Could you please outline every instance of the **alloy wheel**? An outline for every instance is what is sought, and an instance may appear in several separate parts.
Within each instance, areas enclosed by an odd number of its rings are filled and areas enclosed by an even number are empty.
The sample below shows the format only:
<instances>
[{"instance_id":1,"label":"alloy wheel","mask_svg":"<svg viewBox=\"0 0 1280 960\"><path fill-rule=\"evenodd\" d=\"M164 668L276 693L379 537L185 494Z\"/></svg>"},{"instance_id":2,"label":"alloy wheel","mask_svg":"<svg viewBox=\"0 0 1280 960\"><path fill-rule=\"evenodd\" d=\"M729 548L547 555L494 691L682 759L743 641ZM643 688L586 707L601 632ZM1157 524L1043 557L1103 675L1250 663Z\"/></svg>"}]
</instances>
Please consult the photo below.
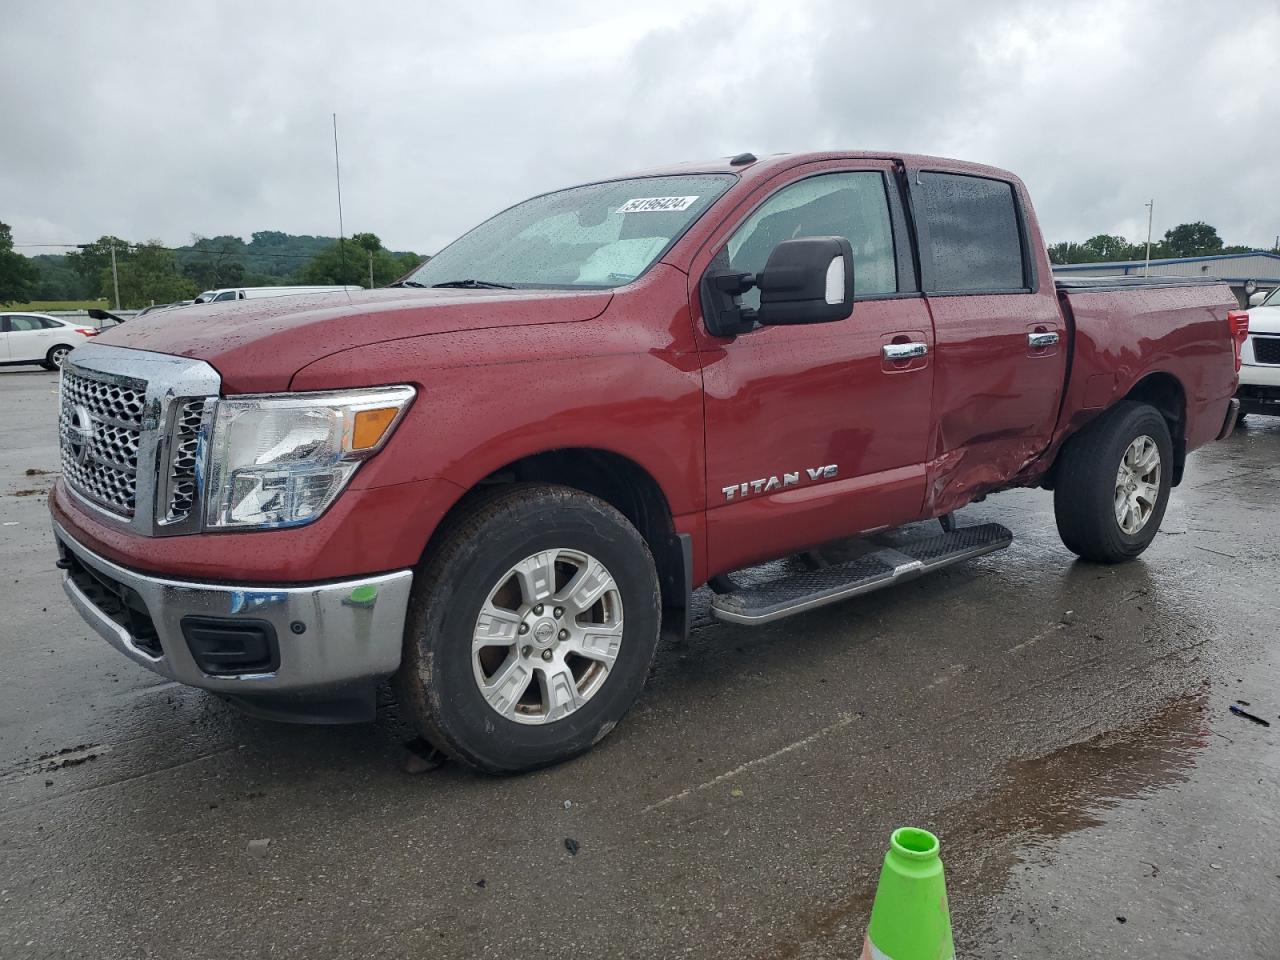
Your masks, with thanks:
<instances>
[{"instance_id":1,"label":"alloy wheel","mask_svg":"<svg viewBox=\"0 0 1280 960\"><path fill-rule=\"evenodd\" d=\"M472 637L473 675L483 697L494 711L512 721L528 724L548 724L572 714L600 691L616 661L623 636L623 610L621 594L613 577L602 563L583 551L553 548L524 558L500 577L481 608Z\"/></svg>"}]
</instances>

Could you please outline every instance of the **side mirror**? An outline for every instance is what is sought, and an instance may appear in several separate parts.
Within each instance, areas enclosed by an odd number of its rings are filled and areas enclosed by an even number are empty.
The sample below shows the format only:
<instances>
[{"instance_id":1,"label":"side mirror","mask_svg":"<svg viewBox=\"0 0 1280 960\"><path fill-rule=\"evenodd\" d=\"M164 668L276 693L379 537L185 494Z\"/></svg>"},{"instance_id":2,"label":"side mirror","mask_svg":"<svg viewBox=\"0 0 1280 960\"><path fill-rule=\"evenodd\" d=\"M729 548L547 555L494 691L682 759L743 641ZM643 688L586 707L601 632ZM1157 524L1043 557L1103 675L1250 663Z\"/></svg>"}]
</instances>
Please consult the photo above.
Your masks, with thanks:
<instances>
[{"instance_id":1,"label":"side mirror","mask_svg":"<svg viewBox=\"0 0 1280 960\"><path fill-rule=\"evenodd\" d=\"M756 319L760 325L786 325L833 322L846 319L853 310L854 284L853 255L850 241L839 237L818 237L784 241L776 246L756 281L761 297Z\"/></svg>"},{"instance_id":2,"label":"side mirror","mask_svg":"<svg viewBox=\"0 0 1280 960\"><path fill-rule=\"evenodd\" d=\"M1269 292L1270 291L1256 291L1250 296L1248 303L1250 307L1255 307L1260 305L1266 298Z\"/></svg>"},{"instance_id":3,"label":"side mirror","mask_svg":"<svg viewBox=\"0 0 1280 960\"><path fill-rule=\"evenodd\" d=\"M703 284L704 314L709 332L717 336L734 336L751 331L758 326L824 323L846 319L852 313L854 298L854 268L852 248L848 239L832 236L803 238L781 242L772 251L764 269L758 274L725 271L709 274ZM760 290L759 310L741 306L740 296L754 287Z\"/></svg>"}]
</instances>

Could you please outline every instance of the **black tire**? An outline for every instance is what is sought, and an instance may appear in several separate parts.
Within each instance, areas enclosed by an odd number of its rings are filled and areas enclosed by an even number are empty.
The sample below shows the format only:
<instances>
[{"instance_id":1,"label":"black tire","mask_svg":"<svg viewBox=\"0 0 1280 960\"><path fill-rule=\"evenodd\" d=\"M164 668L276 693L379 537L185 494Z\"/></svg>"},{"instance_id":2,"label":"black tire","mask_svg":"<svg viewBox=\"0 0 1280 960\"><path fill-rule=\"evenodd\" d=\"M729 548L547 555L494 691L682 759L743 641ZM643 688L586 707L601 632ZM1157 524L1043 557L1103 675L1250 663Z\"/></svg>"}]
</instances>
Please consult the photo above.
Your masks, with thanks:
<instances>
[{"instance_id":1,"label":"black tire","mask_svg":"<svg viewBox=\"0 0 1280 960\"><path fill-rule=\"evenodd\" d=\"M1126 400L1105 413L1068 441L1059 455L1054 501L1057 527L1064 544L1083 559L1110 564L1131 560L1143 552L1157 533L1168 502L1173 464L1171 439L1166 419L1150 405ZM1128 533L1120 526L1114 503L1119 468L1129 446L1142 435L1154 440L1161 460L1157 499L1144 525L1134 533Z\"/></svg>"},{"instance_id":2,"label":"black tire","mask_svg":"<svg viewBox=\"0 0 1280 960\"><path fill-rule=\"evenodd\" d=\"M651 668L660 629L659 585L654 562L645 540L620 512L600 499L569 487L518 483L481 496L449 518L416 573L408 614L402 666L393 680L399 702L422 736L448 755L483 772L498 774L517 773L563 761L587 750L612 730L639 695ZM472 640L481 607L509 569L532 554L551 549L582 551L604 564L616 583L622 604L623 635L615 662L594 693L566 717L538 724L521 723L501 715L483 698L473 671Z\"/></svg>"},{"instance_id":3,"label":"black tire","mask_svg":"<svg viewBox=\"0 0 1280 960\"><path fill-rule=\"evenodd\" d=\"M47 352L45 360L41 364L46 370L55 371L60 368L65 357L74 349L71 345L59 344L53 347Z\"/></svg>"}]
</instances>

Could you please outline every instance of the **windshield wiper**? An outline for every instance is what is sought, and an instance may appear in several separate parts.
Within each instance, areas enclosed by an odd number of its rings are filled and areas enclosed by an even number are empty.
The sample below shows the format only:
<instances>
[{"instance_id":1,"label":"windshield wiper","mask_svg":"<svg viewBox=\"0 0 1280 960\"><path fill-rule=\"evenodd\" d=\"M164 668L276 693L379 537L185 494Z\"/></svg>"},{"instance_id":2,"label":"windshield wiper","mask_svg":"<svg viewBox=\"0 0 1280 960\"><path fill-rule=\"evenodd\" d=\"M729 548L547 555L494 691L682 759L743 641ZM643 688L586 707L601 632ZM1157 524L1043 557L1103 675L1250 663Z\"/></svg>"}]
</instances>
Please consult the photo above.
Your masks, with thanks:
<instances>
[{"instance_id":1,"label":"windshield wiper","mask_svg":"<svg viewBox=\"0 0 1280 960\"><path fill-rule=\"evenodd\" d=\"M408 280L406 279L389 284L390 287L401 287L426 288L428 285L412 280Z\"/></svg>"},{"instance_id":2,"label":"windshield wiper","mask_svg":"<svg viewBox=\"0 0 1280 960\"><path fill-rule=\"evenodd\" d=\"M509 285L474 279L464 279L462 280L454 280L432 284L431 286L437 288L460 288L483 289L514 289Z\"/></svg>"}]
</instances>

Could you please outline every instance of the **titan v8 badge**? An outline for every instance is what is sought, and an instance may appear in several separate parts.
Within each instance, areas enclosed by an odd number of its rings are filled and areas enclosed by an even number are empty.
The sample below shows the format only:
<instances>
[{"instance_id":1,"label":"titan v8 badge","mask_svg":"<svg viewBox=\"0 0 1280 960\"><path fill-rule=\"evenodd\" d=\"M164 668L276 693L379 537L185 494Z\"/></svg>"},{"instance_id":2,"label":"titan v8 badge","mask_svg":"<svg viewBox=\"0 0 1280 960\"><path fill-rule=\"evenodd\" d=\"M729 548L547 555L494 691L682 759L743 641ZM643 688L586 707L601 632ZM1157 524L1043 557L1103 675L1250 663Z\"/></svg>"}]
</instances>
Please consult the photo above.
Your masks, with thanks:
<instances>
[{"instance_id":1,"label":"titan v8 badge","mask_svg":"<svg viewBox=\"0 0 1280 960\"><path fill-rule=\"evenodd\" d=\"M802 471L786 472L780 477L776 475L722 487L722 491L727 501L744 498L750 495L759 494L800 484ZM839 469L835 464L812 468L807 468L803 473L807 475L808 482L817 482L836 478Z\"/></svg>"}]
</instances>

